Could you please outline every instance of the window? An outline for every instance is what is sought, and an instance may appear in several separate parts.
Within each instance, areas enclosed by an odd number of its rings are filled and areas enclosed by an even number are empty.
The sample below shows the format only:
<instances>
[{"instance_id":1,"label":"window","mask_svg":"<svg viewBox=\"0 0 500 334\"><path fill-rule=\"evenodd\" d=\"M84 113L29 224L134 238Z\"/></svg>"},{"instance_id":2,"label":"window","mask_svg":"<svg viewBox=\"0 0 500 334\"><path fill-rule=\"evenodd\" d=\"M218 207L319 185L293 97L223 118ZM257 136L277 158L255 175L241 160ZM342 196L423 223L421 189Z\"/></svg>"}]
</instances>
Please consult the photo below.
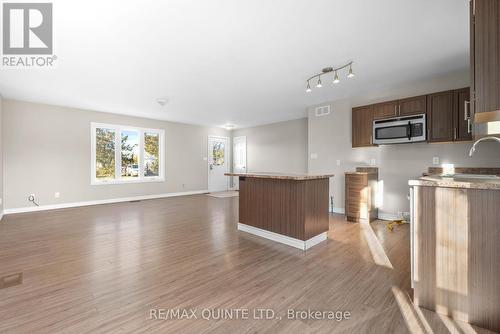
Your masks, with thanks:
<instances>
[{"instance_id":1,"label":"window","mask_svg":"<svg viewBox=\"0 0 500 334\"><path fill-rule=\"evenodd\" d=\"M215 142L213 146L213 165L218 166L220 166L224 164L224 154L225 150L224 143L222 142Z\"/></svg>"},{"instance_id":2,"label":"window","mask_svg":"<svg viewBox=\"0 0 500 334\"><path fill-rule=\"evenodd\" d=\"M164 130L136 128L126 126L92 123L91 128L92 162L91 175L91 184L104 184L137 182L160 181L164 180L163 144L164 140Z\"/></svg>"}]
</instances>

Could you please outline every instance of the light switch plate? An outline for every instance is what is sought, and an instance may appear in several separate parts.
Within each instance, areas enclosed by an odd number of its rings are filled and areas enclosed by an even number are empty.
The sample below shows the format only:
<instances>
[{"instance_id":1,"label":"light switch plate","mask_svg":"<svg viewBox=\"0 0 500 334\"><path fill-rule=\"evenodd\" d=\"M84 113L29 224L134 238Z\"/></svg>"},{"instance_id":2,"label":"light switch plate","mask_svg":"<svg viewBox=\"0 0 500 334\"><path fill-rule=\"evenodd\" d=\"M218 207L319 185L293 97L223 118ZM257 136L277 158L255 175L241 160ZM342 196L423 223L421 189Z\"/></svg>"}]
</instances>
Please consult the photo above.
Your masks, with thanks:
<instances>
[{"instance_id":1,"label":"light switch plate","mask_svg":"<svg viewBox=\"0 0 500 334\"><path fill-rule=\"evenodd\" d=\"M318 158L318 154L316 153L311 153L310 155L310 159L314 160Z\"/></svg>"},{"instance_id":2,"label":"light switch plate","mask_svg":"<svg viewBox=\"0 0 500 334\"><path fill-rule=\"evenodd\" d=\"M60 192L56 192L55 191L54 196L56 199L60 197Z\"/></svg>"},{"instance_id":3,"label":"light switch plate","mask_svg":"<svg viewBox=\"0 0 500 334\"><path fill-rule=\"evenodd\" d=\"M370 161L370 165L372 166L375 166L376 164L376 159L372 158Z\"/></svg>"},{"instance_id":4,"label":"light switch plate","mask_svg":"<svg viewBox=\"0 0 500 334\"><path fill-rule=\"evenodd\" d=\"M439 161L440 161L439 157L433 157L433 164L435 165L439 165Z\"/></svg>"},{"instance_id":5,"label":"light switch plate","mask_svg":"<svg viewBox=\"0 0 500 334\"><path fill-rule=\"evenodd\" d=\"M336 165L339 166L341 165L341 160L336 160Z\"/></svg>"},{"instance_id":6,"label":"light switch plate","mask_svg":"<svg viewBox=\"0 0 500 334\"><path fill-rule=\"evenodd\" d=\"M203 161L207 161L207 157L203 157Z\"/></svg>"}]
</instances>

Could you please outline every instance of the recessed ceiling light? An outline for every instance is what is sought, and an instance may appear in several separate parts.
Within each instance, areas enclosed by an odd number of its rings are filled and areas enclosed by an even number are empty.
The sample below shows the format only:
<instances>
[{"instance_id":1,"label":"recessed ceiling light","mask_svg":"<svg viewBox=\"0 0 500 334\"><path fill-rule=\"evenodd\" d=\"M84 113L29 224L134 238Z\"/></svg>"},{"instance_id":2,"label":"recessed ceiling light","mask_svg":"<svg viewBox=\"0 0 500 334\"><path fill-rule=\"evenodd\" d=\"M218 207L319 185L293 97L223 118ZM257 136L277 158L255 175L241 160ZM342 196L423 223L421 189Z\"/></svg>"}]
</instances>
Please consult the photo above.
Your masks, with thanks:
<instances>
[{"instance_id":1,"label":"recessed ceiling light","mask_svg":"<svg viewBox=\"0 0 500 334\"><path fill-rule=\"evenodd\" d=\"M166 98L157 98L156 101L162 108L164 106L170 101Z\"/></svg>"},{"instance_id":2,"label":"recessed ceiling light","mask_svg":"<svg viewBox=\"0 0 500 334\"><path fill-rule=\"evenodd\" d=\"M234 124L226 123L224 126L224 127L226 130L230 130L234 128L235 126Z\"/></svg>"}]
</instances>

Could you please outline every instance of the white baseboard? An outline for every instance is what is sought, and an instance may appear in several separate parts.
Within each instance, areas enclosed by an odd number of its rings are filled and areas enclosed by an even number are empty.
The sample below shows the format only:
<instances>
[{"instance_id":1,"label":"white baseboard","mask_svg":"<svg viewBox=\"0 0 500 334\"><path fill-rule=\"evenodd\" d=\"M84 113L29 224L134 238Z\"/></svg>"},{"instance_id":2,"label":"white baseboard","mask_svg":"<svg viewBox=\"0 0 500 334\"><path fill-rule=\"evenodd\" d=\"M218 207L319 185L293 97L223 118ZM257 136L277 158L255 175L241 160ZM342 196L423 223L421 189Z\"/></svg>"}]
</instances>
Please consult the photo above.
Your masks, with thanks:
<instances>
[{"instance_id":1,"label":"white baseboard","mask_svg":"<svg viewBox=\"0 0 500 334\"><path fill-rule=\"evenodd\" d=\"M391 213L380 213L379 211L378 218L378 219L383 220L392 220L401 219L401 217L399 215ZM330 211L334 213L341 214L345 214L345 208L334 207L330 207Z\"/></svg>"},{"instance_id":2,"label":"white baseboard","mask_svg":"<svg viewBox=\"0 0 500 334\"><path fill-rule=\"evenodd\" d=\"M138 196L122 198L107 199L101 200L89 201L75 202L45 205L29 207L13 208L4 210L3 215L30 212L51 210L95 205L116 203L143 200L164 198L181 196L201 194L208 193L208 190L197 190L195 191L191 191L159 194Z\"/></svg>"},{"instance_id":3,"label":"white baseboard","mask_svg":"<svg viewBox=\"0 0 500 334\"><path fill-rule=\"evenodd\" d=\"M238 223L238 230L252 234L274 241L288 245L302 250L306 250L314 246L327 239L327 232L324 232L316 236L305 241L276 233L258 228L244 224Z\"/></svg>"},{"instance_id":4,"label":"white baseboard","mask_svg":"<svg viewBox=\"0 0 500 334\"><path fill-rule=\"evenodd\" d=\"M400 219L402 218L399 215L390 213L380 213L379 211L378 218L378 219L382 220L386 220L390 221Z\"/></svg>"},{"instance_id":5,"label":"white baseboard","mask_svg":"<svg viewBox=\"0 0 500 334\"><path fill-rule=\"evenodd\" d=\"M345 209L343 208L334 207L330 207L330 212L336 213L339 214L345 214Z\"/></svg>"}]
</instances>

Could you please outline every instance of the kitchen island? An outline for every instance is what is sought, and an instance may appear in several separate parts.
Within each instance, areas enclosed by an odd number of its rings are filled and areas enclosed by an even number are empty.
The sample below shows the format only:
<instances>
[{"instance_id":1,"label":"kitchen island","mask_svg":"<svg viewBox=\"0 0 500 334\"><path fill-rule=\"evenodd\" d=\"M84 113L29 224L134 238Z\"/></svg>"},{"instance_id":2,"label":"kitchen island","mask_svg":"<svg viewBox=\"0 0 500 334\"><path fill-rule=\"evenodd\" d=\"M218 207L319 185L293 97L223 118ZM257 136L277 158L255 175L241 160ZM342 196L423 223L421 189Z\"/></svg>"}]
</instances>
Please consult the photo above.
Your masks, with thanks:
<instances>
[{"instance_id":1,"label":"kitchen island","mask_svg":"<svg viewBox=\"0 0 500 334\"><path fill-rule=\"evenodd\" d=\"M500 264L499 260L500 250L500 177L462 174L451 176L432 175L409 181L411 198L412 231L411 236L412 251L411 276L414 289L414 303L419 306L453 318L473 324L500 333Z\"/></svg>"},{"instance_id":2,"label":"kitchen island","mask_svg":"<svg viewBox=\"0 0 500 334\"><path fill-rule=\"evenodd\" d=\"M238 230L250 233L304 250L309 248L327 239L327 232L329 228L328 202L329 192L329 179L333 174L316 175L302 174L254 173L226 173L227 176L237 176L239 180L239 217Z\"/></svg>"}]
</instances>

